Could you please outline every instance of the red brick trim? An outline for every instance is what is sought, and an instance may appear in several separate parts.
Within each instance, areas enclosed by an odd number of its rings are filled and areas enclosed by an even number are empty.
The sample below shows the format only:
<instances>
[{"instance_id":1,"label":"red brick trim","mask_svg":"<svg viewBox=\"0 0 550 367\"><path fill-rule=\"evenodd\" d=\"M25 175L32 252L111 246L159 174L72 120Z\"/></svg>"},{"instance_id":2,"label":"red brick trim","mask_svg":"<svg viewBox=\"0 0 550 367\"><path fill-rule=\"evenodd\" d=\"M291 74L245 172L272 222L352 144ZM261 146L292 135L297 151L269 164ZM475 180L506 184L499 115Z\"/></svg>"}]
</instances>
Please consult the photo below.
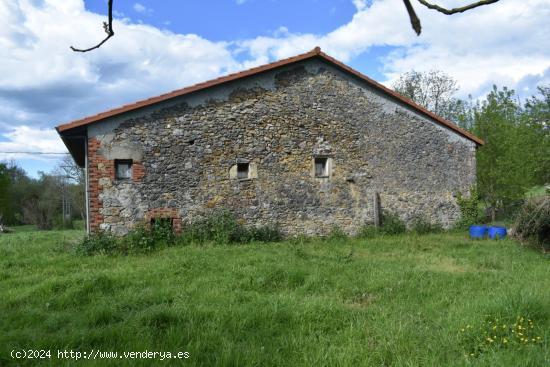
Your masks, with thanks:
<instances>
[{"instance_id":1,"label":"red brick trim","mask_svg":"<svg viewBox=\"0 0 550 367\"><path fill-rule=\"evenodd\" d=\"M132 178L133 182L141 182L143 178L145 175L145 168L143 164L139 162L133 162L132 167Z\"/></svg>"},{"instance_id":2,"label":"red brick trim","mask_svg":"<svg viewBox=\"0 0 550 367\"><path fill-rule=\"evenodd\" d=\"M101 224L104 223L104 216L100 213L103 206L99 196L105 186L111 186L115 181L115 161L107 159L98 152L101 146L101 142L95 138L88 138L88 166L89 201L90 219L90 232L98 232ZM142 163L138 162L133 162L132 167L132 182L140 182L145 174L145 169Z\"/></svg>"},{"instance_id":3,"label":"red brick trim","mask_svg":"<svg viewBox=\"0 0 550 367\"><path fill-rule=\"evenodd\" d=\"M101 144L100 141L94 138L88 138L88 165L89 199L90 221L90 232L97 232L104 221L104 218L100 211L102 207L102 203L99 197L105 183L111 184L115 174L114 161L108 160L100 154L98 152ZM108 183L105 179L109 180Z\"/></svg>"}]
</instances>

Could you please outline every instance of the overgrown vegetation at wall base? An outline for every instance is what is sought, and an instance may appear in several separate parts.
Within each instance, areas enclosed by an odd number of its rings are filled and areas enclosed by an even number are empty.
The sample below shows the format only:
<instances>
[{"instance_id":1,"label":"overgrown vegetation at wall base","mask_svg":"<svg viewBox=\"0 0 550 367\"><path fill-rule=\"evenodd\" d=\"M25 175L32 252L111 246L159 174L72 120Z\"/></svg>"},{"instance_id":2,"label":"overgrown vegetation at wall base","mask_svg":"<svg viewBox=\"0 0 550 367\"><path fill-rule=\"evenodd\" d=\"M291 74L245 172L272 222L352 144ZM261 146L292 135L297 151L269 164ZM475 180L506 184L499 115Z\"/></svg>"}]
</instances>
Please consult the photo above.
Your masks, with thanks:
<instances>
[{"instance_id":1,"label":"overgrown vegetation at wall base","mask_svg":"<svg viewBox=\"0 0 550 367\"><path fill-rule=\"evenodd\" d=\"M185 226L181 234L177 235L173 232L169 222L158 219L150 225L139 225L123 237L117 237L101 232L87 236L83 241L76 246L77 252L87 255L98 254L127 254L149 252L159 248L164 248L176 245L181 246L195 244L215 243L223 245L228 244L258 242L276 242L282 240L282 235L277 225L253 226L246 226L238 222L232 213L226 210L215 211L211 216L203 218Z\"/></svg>"},{"instance_id":2,"label":"overgrown vegetation at wall base","mask_svg":"<svg viewBox=\"0 0 550 367\"><path fill-rule=\"evenodd\" d=\"M149 253L130 256L75 256L69 250L71 242L81 240L84 234L79 231L20 232L16 226L15 233L0 235L0 366L36 366L38 360L14 360L9 356L12 349L37 349L87 351L188 351L191 357L180 363L172 361L126 359L78 361L53 357L45 365L65 367L82 366L280 366L396 366L462 366L537 367L550 365L550 284L548 256L526 248L509 239L498 241L470 241L465 233L447 232L438 234L379 236L367 239L304 238L276 243L251 243L245 246L172 246ZM530 342L509 338L519 330ZM489 336L494 342L486 340L495 325L496 320L500 331ZM518 316L525 318L515 325Z\"/></svg>"},{"instance_id":3,"label":"overgrown vegetation at wall base","mask_svg":"<svg viewBox=\"0 0 550 367\"><path fill-rule=\"evenodd\" d=\"M405 233L407 230L406 224L395 214L386 210L384 210L382 214L381 221L381 226L378 228L371 224L366 225L362 228L358 234L359 237L364 238L370 238L382 235L396 235Z\"/></svg>"}]
</instances>

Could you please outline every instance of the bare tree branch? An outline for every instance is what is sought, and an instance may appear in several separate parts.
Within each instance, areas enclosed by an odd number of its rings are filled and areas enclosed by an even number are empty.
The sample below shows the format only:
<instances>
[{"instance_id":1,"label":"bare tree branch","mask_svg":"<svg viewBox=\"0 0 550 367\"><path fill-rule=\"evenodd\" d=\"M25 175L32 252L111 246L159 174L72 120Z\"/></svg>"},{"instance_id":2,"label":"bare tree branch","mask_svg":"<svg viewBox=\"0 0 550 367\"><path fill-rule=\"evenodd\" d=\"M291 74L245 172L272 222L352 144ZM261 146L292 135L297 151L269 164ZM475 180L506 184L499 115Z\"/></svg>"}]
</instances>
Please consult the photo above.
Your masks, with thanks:
<instances>
[{"instance_id":1,"label":"bare tree branch","mask_svg":"<svg viewBox=\"0 0 550 367\"><path fill-rule=\"evenodd\" d=\"M489 5L497 2L501 0L481 0L462 7L455 8L449 9L444 8L436 4L432 4L425 0L418 0L421 4L430 9L436 10L444 14L449 15L465 12L480 6ZM403 0L405 6L409 15L412 27L417 34L417 35L421 35L421 24L420 20L416 14L412 5L409 0Z\"/></svg>"},{"instance_id":2,"label":"bare tree branch","mask_svg":"<svg viewBox=\"0 0 550 367\"><path fill-rule=\"evenodd\" d=\"M103 26L104 30L107 35L107 37L95 46L85 49L78 49L72 46L70 47L73 51L78 52L87 52L98 48L102 46L107 40L113 36L114 36L113 25L112 27L113 19L113 15L112 17L113 9L113 0L109 0L108 3L108 23L104 21Z\"/></svg>"},{"instance_id":3,"label":"bare tree branch","mask_svg":"<svg viewBox=\"0 0 550 367\"><path fill-rule=\"evenodd\" d=\"M436 4L432 4L425 0L418 0L421 4L431 9L436 10L444 14L449 15L465 12L480 6L489 5L497 2L501 0L481 0L462 7L455 8L451 9L447 9L439 6Z\"/></svg>"},{"instance_id":4,"label":"bare tree branch","mask_svg":"<svg viewBox=\"0 0 550 367\"><path fill-rule=\"evenodd\" d=\"M418 0L420 4L428 8L442 13L448 15L465 12L480 6L489 5L497 2L501 0L481 0L462 7L447 9L435 4L433 4L425 0ZM113 0L108 0L108 22L104 22L103 25L104 30L107 35L101 42L94 46L86 49L78 49L72 46L70 48L76 52L88 52L99 48L113 36L114 36L113 25ZM405 6L407 10L410 19L411 25L417 35L420 35L422 29L420 20L415 12L410 0L403 0Z\"/></svg>"},{"instance_id":5,"label":"bare tree branch","mask_svg":"<svg viewBox=\"0 0 550 367\"><path fill-rule=\"evenodd\" d=\"M421 24L419 19L415 12L413 7L409 0L403 0L409 16L411 23L412 27L415 31L417 35L420 35L421 31Z\"/></svg>"}]
</instances>

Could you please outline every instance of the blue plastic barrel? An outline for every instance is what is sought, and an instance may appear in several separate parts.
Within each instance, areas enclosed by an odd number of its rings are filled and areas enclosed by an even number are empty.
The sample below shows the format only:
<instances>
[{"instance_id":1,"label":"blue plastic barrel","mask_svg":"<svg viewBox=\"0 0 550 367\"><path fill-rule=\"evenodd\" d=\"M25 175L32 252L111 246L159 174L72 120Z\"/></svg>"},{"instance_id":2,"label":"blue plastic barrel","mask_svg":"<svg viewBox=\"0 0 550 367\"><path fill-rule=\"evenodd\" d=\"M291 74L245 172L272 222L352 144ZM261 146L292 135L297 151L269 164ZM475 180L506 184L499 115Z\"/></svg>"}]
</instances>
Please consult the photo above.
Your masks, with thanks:
<instances>
[{"instance_id":1,"label":"blue plastic barrel","mask_svg":"<svg viewBox=\"0 0 550 367\"><path fill-rule=\"evenodd\" d=\"M506 237L507 233L507 232L506 228L502 227L493 226L488 229L488 235L490 239L501 239Z\"/></svg>"},{"instance_id":2,"label":"blue plastic barrel","mask_svg":"<svg viewBox=\"0 0 550 367\"><path fill-rule=\"evenodd\" d=\"M487 228L486 226L482 226L472 225L469 229L469 234L471 238L476 239L483 239L485 236L487 232Z\"/></svg>"}]
</instances>

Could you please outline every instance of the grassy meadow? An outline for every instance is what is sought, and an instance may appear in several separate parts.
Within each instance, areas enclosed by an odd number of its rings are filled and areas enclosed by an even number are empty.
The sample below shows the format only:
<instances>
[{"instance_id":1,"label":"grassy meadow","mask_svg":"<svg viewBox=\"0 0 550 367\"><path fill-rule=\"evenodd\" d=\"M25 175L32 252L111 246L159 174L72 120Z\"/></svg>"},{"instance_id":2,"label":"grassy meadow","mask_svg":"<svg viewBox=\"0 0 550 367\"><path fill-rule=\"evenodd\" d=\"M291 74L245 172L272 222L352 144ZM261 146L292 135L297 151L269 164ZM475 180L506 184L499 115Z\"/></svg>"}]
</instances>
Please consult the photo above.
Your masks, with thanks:
<instances>
[{"instance_id":1,"label":"grassy meadow","mask_svg":"<svg viewBox=\"0 0 550 367\"><path fill-rule=\"evenodd\" d=\"M0 366L33 365L71 366L148 366L153 365L220 366L550 366L550 257L519 246L515 241L471 241L462 233L455 232L420 236L412 234L361 239L300 239L270 244L188 246L167 248L149 254L122 256L84 256L75 254L70 247L84 235L81 231L36 232L25 228L12 234L0 235ZM86 350L119 351L188 351L191 357L181 360L60 360L54 354L50 360L14 360L9 356L12 349Z\"/></svg>"}]
</instances>

